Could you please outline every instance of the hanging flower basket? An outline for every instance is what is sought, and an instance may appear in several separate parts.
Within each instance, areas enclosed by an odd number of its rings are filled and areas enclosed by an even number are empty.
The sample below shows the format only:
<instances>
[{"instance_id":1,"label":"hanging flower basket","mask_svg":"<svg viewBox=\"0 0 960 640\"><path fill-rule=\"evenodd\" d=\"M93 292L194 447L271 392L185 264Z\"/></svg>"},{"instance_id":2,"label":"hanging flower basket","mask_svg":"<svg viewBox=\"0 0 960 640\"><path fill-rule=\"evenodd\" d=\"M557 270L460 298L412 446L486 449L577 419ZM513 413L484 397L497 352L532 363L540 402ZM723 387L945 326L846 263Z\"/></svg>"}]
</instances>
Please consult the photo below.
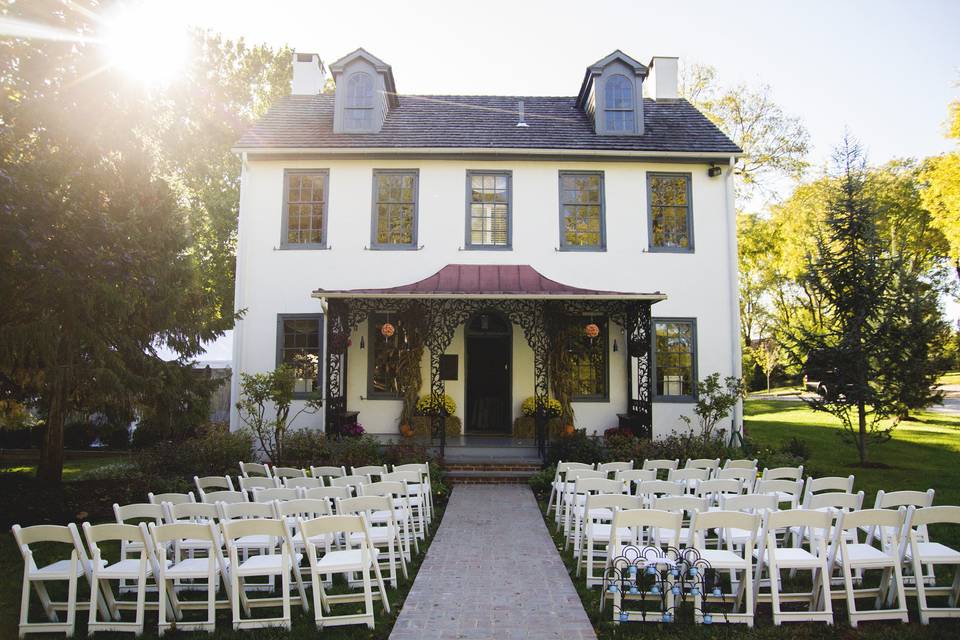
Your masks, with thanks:
<instances>
[{"instance_id":1,"label":"hanging flower basket","mask_svg":"<svg viewBox=\"0 0 960 640\"><path fill-rule=\"evenodd\" d=\"M381 333L384 337L388 338L392 337L395 333L395 326L388 322L382 325L381 329Z\"/></svg>"},{"instance_id":2,"label":"hanging flower basket","mask_svg":"<svg viewBox=\"0 0 960 640\"><path fill-rule=\"evenodd\" d=\"M594 323L589 323L584 327L584 332L587 337L591 339L598 337L600 333L600 329L598 325Z\"/></svg>"}]
</instances>

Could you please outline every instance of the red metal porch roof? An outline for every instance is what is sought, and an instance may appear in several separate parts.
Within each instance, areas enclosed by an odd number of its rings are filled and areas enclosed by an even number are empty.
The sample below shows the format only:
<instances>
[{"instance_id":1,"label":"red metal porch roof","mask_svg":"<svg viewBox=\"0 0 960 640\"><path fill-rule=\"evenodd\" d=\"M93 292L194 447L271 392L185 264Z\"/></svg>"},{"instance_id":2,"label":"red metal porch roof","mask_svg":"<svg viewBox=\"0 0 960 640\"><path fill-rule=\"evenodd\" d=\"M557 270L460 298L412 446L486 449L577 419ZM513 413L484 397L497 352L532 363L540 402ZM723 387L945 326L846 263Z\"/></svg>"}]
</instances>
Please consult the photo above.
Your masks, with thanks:
<instances>
[{"instance_id":1,"label":"red metal porch roof","mask_svg":"<svg viewBox=\"0 0 960 640\"><path fill-rule=\"evenodd\" d=\"M480 298L565 298L659 300L666 299L665 295L659 292L643 293L587 289L564 284L546 277L529 265L487 265L449 264L432 275L413 283L387 288L366 288L347 290L314 290L313 296L319 298L396 297L413 298L422 297L445 298L463 297Z\"/></svg>"}]
</instances>

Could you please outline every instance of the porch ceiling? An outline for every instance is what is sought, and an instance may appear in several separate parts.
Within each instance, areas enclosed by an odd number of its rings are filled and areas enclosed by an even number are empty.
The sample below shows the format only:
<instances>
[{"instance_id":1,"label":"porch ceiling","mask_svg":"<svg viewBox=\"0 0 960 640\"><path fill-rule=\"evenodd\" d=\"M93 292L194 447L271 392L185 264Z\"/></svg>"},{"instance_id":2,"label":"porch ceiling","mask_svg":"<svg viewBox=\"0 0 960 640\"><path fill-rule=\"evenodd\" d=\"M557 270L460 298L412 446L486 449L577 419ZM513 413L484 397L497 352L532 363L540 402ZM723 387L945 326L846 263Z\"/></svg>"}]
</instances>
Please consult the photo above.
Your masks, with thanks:
<instances>
[{"instance_id":1,"label":"porch ceiling","mask_svg":"<svg viewBox=\"0 0 960 640\"><path fill-rule=\"evenodd\" d=\"M665 299L666 295L660 292L624 292L586 289L557 282L544 276L529 265L483 265L451 264L444 267L434 274L414 283L385 288L366 288L346 290L332 290L316 289L311 296L318 298L410 298L543 299L630 300L642 300L654 302Z\"/></svg>"}]
</instances>

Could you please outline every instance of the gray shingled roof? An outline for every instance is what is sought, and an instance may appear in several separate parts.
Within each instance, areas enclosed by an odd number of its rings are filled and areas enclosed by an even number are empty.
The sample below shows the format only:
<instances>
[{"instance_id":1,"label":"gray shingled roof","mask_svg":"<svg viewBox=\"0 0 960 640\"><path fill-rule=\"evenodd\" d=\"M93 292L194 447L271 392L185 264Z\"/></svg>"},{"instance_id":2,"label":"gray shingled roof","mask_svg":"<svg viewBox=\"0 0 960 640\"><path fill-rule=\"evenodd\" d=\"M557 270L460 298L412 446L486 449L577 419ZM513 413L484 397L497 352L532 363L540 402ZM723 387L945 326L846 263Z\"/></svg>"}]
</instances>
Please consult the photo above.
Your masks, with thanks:
<instances>
[{"instance_id":1,"label":"gray shingled roof","mask_svg":"<svg viewBox=\"0 0 960 640\"><path fill-rule=\"evenodd\" d=\"M333 95L304 96L292 95L280 99L237 143L235 147L247 149L292 148L415 148L537 149L737 153L741 150L700 112L685 100L665 102L644 99L645 131L642 136L598 136L585 113L576 107L576 97L449 96L400 95L400 105L390 110L381 131L375 134L333 133ZM518 100L524 100L527 127L516 127Z\"/></svg>"}]
</instances>

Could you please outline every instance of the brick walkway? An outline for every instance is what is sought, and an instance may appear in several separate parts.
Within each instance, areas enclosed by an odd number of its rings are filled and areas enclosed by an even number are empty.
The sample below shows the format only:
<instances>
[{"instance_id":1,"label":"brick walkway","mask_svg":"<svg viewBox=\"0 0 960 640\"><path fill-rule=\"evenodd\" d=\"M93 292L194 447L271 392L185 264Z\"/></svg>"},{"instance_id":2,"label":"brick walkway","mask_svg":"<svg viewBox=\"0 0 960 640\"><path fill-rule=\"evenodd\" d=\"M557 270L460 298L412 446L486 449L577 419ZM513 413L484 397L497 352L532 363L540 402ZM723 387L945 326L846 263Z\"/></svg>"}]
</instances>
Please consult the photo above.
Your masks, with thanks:
<instances>
[{"instance_id":1,"label":"brick walkway","mask_svg":"<svg viewBox=\"0 0 960 640\"><path fill-rule=\"evenodd\" d=\"M596 637L564 565L546 528L531 490L526 485L456 485L439 529L406 600L391 635L391 640L528 638L533 639L559 638L592 639Z\"/></svg>"}]
</instances>

